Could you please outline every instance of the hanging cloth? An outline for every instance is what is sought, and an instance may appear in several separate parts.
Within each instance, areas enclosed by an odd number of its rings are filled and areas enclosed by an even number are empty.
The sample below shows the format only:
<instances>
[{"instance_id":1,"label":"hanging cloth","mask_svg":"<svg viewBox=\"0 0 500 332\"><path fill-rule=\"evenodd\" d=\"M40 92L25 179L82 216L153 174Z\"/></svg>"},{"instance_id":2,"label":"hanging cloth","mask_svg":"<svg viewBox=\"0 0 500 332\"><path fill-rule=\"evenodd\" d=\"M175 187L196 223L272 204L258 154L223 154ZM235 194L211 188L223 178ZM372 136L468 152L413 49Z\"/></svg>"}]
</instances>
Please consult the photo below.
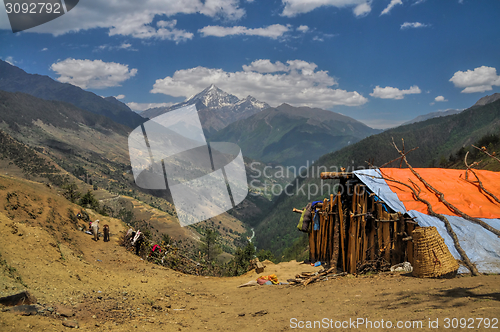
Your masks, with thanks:
<instances>
[{"instance_id":1,"label":"hanging cloth","mask_svg":"<svg viewBox=\"0 0 500 332\"><path fill-rule=\"evenodd\" d=\"M318 231L320 228L320 218L319 209L317 209L316 208L315 213L313 220L313 229L314 231Z\"/></svg>"}]
</instances>

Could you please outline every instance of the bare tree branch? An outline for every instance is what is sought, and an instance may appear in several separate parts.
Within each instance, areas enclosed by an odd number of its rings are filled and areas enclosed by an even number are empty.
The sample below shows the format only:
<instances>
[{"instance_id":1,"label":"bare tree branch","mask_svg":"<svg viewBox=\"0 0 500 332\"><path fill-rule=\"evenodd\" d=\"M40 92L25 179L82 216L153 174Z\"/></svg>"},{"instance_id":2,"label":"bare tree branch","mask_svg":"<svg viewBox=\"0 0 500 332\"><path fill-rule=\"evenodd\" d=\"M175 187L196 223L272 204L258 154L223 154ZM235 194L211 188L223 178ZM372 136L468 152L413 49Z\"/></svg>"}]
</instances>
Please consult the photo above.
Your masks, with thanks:
<instances>
[{"instance_id":1,"label":"bare tree branch","mask_svg":"<svg viewBox=\"0 0 500 332\"><path fill-rule=\"evenodd\" d=\"M468 180L467 177L467 172L470 171L476 178L478 182L479 186L483 192L484 192L491 197L497 202L500 203L500 200L492 193L485 189L481 181L474 170L471 168L478 163L474 162L472 165L468 165L467 162L467 157L469 153L470 152L467 152L464 159L464 162L467 168L466 173L466 180ZM470 181L467 182L470 182L471 184L475 184Z\"/></svg>"},{"instance_id":2,"label":"bare tree branch","mask_svg":"<svg viewBox=\"0 0 500 332\"><path fill-rule=\"evenodd\" d=\"M400 168L402 168L403 158L404 157L406 156L405 149L404 139L402 137L402 145L403 145L401 158L400 163L399 169Z\"/></svg>"},{"instance_id":3,"label":"bare tree branch","mask_svg":"<svg viewBox=\"0 0 500 332\"><path fill-rule=\"evenodd\" d=\"M401 152L395 143L393 138L392 141L393 145L400 154L402 156L403 160L412 173L429 189L434 192L441 202L447 206L451 211L465 219L475 223L479 225L493 233L499 237L500 237L500 231L492 227L480 219L469 216L461 211L457 208L444 199L444 194L433 187L426 181L421 177L419 173L415 171L411 165L408 162L405 155Z\"/></svg>"},{"instance_id":4,"label":"bare tree branch","mask_svg":"<svg viewBox=\"0 0 500 332\"><path fill-rule=\"evenodd\" d=\"M393 162L397 161L401 159L402 161L403 156L400 156L388 162L387 162L381 166L377 167L368 162L367 163L371 166L375 167L376 168L382 168L393 163ZM404 154L405 156L409 154L411 152L418 149L418 147L414 147L416 148L413 148ZM403 165L400 165L400 169L401 167Z\"/></svg>"},{"instance_id":5,"label":"bare tree branch","mask_svg":"<svg viewBox=\"0 0 500 332\"><path fill-rule=\"evenodd\" d=\"M496 157L487 152L487 151L477 147L473 145L471 146L473 147L489 156L494 159L498 161L500 164L500 159L499 159Z\"/></svg>"}]
</instances>

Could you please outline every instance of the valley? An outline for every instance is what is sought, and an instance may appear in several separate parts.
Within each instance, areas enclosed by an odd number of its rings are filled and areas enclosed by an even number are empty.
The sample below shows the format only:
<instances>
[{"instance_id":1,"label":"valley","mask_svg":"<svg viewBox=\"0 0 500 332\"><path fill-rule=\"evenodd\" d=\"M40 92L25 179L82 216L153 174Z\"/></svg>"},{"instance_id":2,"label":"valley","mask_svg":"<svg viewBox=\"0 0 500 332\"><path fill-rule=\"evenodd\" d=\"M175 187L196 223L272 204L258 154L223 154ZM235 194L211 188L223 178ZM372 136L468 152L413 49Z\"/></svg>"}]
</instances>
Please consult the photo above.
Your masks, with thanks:
<instances>
[{"instance_id":1,"label":"valley","mask_svg":"<svg viewBox=\"0 0 500 332\"><path fill-rule=\"evenodd\" d=\"M499 166L469 145L475 144L493 152L500 150L500 100L494 96L484 98L471 108L448 116L427 115L420 121L381 132L341 114L319 109L283 104L274 108L251 97L241 100L212 85L185 102L169 108L147 110L141 115L153 117L189 104L196 105L208 142L231 141L242 148L249 191L247 198L234 209L196 224L180 227L169 190L148 190L136 186L131 170L127 138L133 127L147 119L128 114L119 124L97 107L81 103L71 104L57 98L59 83L49 82L46 92L32 96L26 87L16 92L0 91L0 225L4 239L0 248L0 297L25 290L37 298L37 316L23 316L1 312L0 329L10 331L43 330L64 330L72 326L91 331L107 329L117 331L144 330L229 330L240 331L281 330L329 322L330 328L363 315L363 319L422 324L422 330L432 330L430 323L439 317L476 315L494 317L499 308L498 275L474 277L464 275L448 281L412 278L409 274L386 272L362 275L330 276L306 287L281 286L237 287L261 276L248 263L256 254L265 265L265 274L276 274L282 283L302 273L313 274L324 269L305 263L309 255L307 237L296 231L297 217L291 210L329 194L336 182L324 185L318 176L321 171L345 168L351 170L368 164L379 165L398 156L389 142L403 139L407 148L419 147L407 157L414 166L465 168L462 159L469 150L469 162L479 163L481 169L499 170ZM95 241L85 232L87 225L78 215L85 214L110 228L111 242ZM137 256L124 235L131 227L145 234L147 246ZM48 78L35 77L8 67L9 82L46 82ZM167 252L161 261L147 254L153 244L158 244ZM123 111L128 112L116 99L105 98L107 102ZM70 87L71 91L93 100L88 94ZM208 242L216 247L207 250Z\"/></svg>"}]
</instances>

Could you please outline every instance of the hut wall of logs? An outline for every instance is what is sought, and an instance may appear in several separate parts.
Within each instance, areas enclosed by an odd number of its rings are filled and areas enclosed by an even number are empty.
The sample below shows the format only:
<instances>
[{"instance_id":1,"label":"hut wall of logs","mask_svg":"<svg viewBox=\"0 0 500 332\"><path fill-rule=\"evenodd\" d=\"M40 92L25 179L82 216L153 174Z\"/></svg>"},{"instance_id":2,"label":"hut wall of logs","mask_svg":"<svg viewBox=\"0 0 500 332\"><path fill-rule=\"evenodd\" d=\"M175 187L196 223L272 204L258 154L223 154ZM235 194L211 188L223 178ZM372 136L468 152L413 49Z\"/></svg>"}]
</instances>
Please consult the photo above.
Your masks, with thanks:
<instances>
[{"instance_id":1,"label":"hut wall of logs","mask_svg":"<svg viewBox=\"0 0 500 332\"><path fill-rule=\"evenodd\" d=\"M380 269L381 265L389 266L408 261L413 265L413 244L411 240L412 231L419 225L411 219L399 213L390 213L389 207L382 201L378 199L374 193L370 193L366 187L350 173L342 172L326 172L321 174L321 179L340 179L340 187L345 189L335 195L331 194L329 201L326 197L323 202L315 205L318 211L320 219L320 230L312 230L309 235L310 260L314 262L319 261L328 263L330 268L335 267L343 272L358 273ZM294 209L295 213L303 211Z\"/></svg>"}]
</instances>

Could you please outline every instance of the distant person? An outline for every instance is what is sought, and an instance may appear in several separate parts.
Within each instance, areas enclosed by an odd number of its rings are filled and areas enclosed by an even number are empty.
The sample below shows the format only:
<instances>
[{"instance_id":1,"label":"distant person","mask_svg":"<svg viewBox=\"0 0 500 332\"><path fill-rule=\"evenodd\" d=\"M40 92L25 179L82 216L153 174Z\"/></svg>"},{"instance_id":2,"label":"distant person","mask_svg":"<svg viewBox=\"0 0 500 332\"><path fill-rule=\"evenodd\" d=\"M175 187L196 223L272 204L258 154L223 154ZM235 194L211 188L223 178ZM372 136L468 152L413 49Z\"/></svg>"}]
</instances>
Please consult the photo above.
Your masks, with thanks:
<instances>
[{"instance_id":1,"label":"distant person","mask_svg":"<svg viewBox=\"0 0 500 332\"><path fill-rule=\"evenodd\" d=\"M136 255L139 255L140 249L141 246L144 241L144 237L140 230L137 230L134 235L132 239L131 244L135 246L136 251Z\"/></svg>"},{"instance_id":2,"label":"distant person","mask_svg":"<svg viewBox=\"0 0 500 332\"><path fill-rule=\"evenodd\" d=\"M144 235L141 233L139 236L139 237L135 243L136 253L136 255L139 255L141 247L144 242Z\"/></svg>"},{"instance_id":3,"label":"distant person","mask_svg":"<svg viewBox=\"0 0 500 332\"><path fill-rule=\"evenodd\" d=\"M103 226L104 242L109 242L109 224L108 226L107 224Z\"/></svg>"},{"instance_id":4,"label":"distant person","mask_svg":"<svg viewBox=\"0 0 500 332\"><path fill-rule=\"evenodd\" d=\"M94 221L91 226L92 227L92 231L94 236L94 240L97 241L99 240L99 220Z\"/></svg>"}]
</instances>

